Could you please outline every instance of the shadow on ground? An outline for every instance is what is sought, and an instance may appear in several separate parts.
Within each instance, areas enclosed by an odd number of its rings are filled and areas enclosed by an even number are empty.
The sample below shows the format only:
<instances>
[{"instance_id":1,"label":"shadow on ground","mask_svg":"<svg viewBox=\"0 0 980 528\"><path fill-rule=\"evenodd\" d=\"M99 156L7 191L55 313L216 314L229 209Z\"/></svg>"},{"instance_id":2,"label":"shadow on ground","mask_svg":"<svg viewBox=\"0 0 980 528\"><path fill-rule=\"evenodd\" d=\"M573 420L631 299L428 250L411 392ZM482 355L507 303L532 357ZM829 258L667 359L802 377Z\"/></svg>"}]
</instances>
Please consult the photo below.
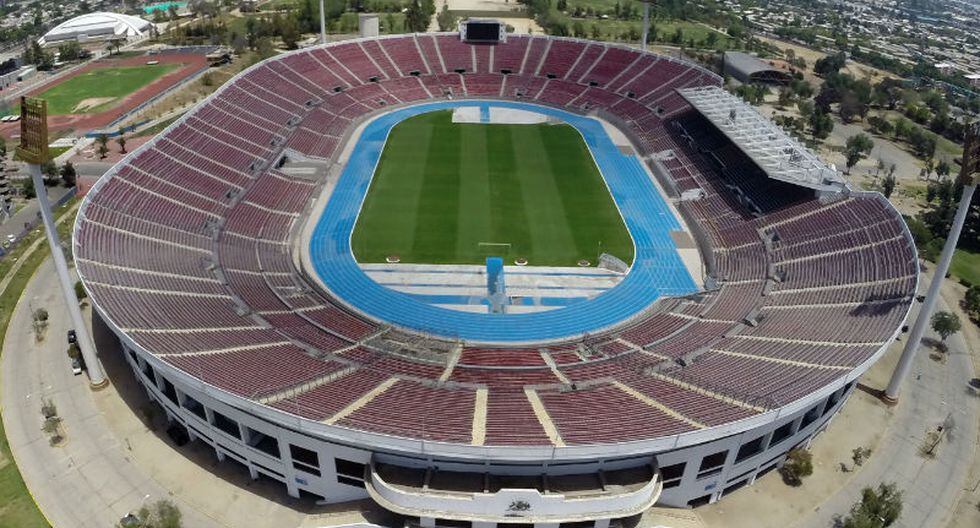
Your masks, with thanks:
<instances>
[{"instance_id":1,"label":"shadow on ground","mask_svg":"<svg viewBox=\"0 0 980 528\"><path fill-rule=\"evenodd\" d=\"M149 398L143 388L137 381L123 354L119 341L98 314L93 312L93 338L107 376L120 397L149 430L176 455L181 456L241 490L249 492L303 514L312 515L360 511L367 521L386 526L401 526L403 521L399 522L394 515L381 509L370 500L327 505L318 505L315 498L307 496L297 499L289 496L283 483L261 476L259 480L252 480L245 466L227 457L224 462L219 462L213 449L202 441L189 442L179 447L167 433L166 413L158 404Z\"/></svg>"}]
</instances>

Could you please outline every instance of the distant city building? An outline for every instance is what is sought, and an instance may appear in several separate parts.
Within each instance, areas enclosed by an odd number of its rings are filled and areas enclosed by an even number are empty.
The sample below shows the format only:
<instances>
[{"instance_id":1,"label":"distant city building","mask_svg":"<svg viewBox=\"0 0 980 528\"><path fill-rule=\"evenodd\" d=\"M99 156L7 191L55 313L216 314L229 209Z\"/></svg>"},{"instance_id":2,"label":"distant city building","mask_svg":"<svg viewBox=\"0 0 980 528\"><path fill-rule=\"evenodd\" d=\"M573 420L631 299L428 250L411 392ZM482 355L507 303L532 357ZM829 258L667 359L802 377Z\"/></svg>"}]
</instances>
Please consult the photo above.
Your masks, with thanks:
<instances>
[{"instance_id":1,"label":"distant city building","mask_svg":"<svg viewBox=\"0 0 980 528\"><path fill-rule=\"evenodd\" d=\"M976 87L980 87L980 74L968 74L963 77L970 82L970 85Z\"/></svg>"},{"instance_id":2,"label":"distant city building","mask_svg":"<svg viewBox=\"0 0 980 528\"><path fill-rule=\"evenodd\" d=\"M934 67L943 75L949 75L955 72L957 68L956 65L948 62L937 63Z\"/></svg>"},{"instance_id":3,"label":"distant city building","mask_svg":"<svg viewBox=\"0 0 980 528\"><path fill-rule=\"evenodd\" d=\"M68 41L76 41L81 43L119 39L130 41L140 40L148 37L152 34L154 25L150 22L135 16L108 12L97 12L78 16L56 26L37 41L43 46L55 46Z\"/></svg>"},{"instance_id":4,"label":"distant city building","mask_svg":"<svg viewBox=\"0 0 980 528\"><path fill-rule=\"evenodd\" d=\"M786 71L781 70L754 56L746 53L730 51L724 53L724 74L730 76L743 83L789 84L793 77Z\"/></svg>"}]
</instances>

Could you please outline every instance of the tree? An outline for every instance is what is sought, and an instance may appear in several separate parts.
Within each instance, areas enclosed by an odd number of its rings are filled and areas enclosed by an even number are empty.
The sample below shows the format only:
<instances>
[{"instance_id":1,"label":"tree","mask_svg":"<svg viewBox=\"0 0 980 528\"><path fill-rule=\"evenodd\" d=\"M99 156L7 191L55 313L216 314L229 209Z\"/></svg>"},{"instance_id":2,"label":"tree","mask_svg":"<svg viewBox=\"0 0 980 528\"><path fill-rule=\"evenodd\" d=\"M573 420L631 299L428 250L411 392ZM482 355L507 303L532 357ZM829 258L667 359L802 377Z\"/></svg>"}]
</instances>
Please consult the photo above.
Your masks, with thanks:
<instances>
[{"instance_id":1,"label":"tree","mask_svg":"<svg viewBox=\"0 0 980 528\"><path fill-rule=\"evenodd\" d=\"M21 193L25 199L32 199L36 197L36 192L33 181L33 178L28 177L22 181L21 186Z\"/></svg>"},{"instance_id":2,"label":"tree","mask_svg":"<svg viewBox=\"0 0 980 528\"><path fill-rule=\"evenodd\" d=\"M24 55L24 62L30 64L34 64L38 70L48 70L52 68L54 63L53 54L43 49L37 41L32 41Z\"/></svg>"},{"instance_id":3,"label":"tree","mask_svg":"<svg viewBox=\"0 0 980 528\"><path fill-rule=\"evenodd\" d=\"M874 147L873 141L865 133L859 133L846 139L845 152L847 172L850 173L851 168L868 155Z\"/></svg>"},{"instance_id":4,"label":"tree","mask_svg":"<svg viewBox=\"0 0 980 528\"><path fill-rule=\"evenodd\" d=\"M73 165L70 161L66 161L62 167L60 171L60 175L62 180L66 187L74 187L76 184L77 174L75 169Z\"/></svg>"},{"instance_id":5,"label":"tree","mask_svg":"<svg viewBox=\"0 0 980 528\"><path fill-rule=\"evenodd\" d=\"M411 0L406 11L405 25L406 29L412 32L421 33L426 31L429 25L429 19L426 15L421 0Z\"/></svg>"},{"instance_id":6,"label":"tree","mask_svg":"<svg viewBox=\"0 0 980 528\"><path fill-rule=\"evenodd\" d=\"M887 135L893 132L894 128L890 121L881 116L875 115L868 118L868 123L872 130L874 132L881 135Z\"/></svg>"},{"instance_id":7,"label":"tree","mask_svg":"<svg viewBox=\"0 0 980 528\"><path fill-rule=\"evenodd\" d=\"M784 89L779 90L777 102L777 107L783 108L789 105L792 101L793 93L788 89L784 88Z\"/></svg>"},{"instance_id":8,"label":"tree","mask_svg":"<svg viewBox=\"0 0 980 528\"><path fill-rule=\"evenodd\" d=\"M58 46L58 51L59 59L62 61L72 61L80 59L82 55L82 50L80 44L76 41L72 40Z\"/></svg>"},{"instance_id":9,"label":"tree","mask_svg":"<svg viewBox=\"0 0 980 528\"><path fill-rule=\"evenodd\" d=\"M831 116L821 109L817 108L811 113L809 119L809 123L812 135L817 139L826 139L830 134L835 126Z\"/></svg>"},{"instance_id":10,"label":"tree","mask_svg":"<svg viewBox=\"0 0 980 528\"><path fill-rule=\"evenodd\" d=\"M874 86L873 91L873 101L879 106L894 110L902 98L902 94L904 90L903 81L889 77L887 77Z\"/></svg>"},{"instance_id":11,"label":"tree","mask_svg":"<svg viewBox=\"0 0 980 528\"><path fill-rule=\"evenodd\" d=\"M120 151L123 155L127 153L126 148L126 138L121 129L118 136L116 140L117 143L120 147Z\"/></svg>"},{"instance_id":12,"label":"tree","mask_svg":"<svg viewBox=\"0 0 980 528\"><path fill-rule=\"evenodd\" d=\"M893 483L886 484L882 483L875 489L869 487L863 488L861 501L852 506L850 513L841 523L842 528L884 528L893 524L901 514L902 508L902 494Z\"/></svg>"},{"instance_id":13,"label":"tree","mask_svg":"<svg viewBox=\"0 0 980 528\"><path fill-rule=\"evenodd\" d=\"M96 140L98 147L97 151L99 155L100 159L105 159L109 151L108 144L109 139L107 135L103 133L104 134L99 134Z\"/></svg>"},{"instance_id":14,"label":"tree","mask_svg":"<svg viewBox=\"0 0 980 528\"><path fill-rule=\"evenodd\" d=\"M50 159L41 164L41 169L44 176L44 181L46 186L51 186L56 184L56 179L58 176L58 169L56 165L53 160Z\"/></svg>"},{"instance_id":15,"label":"tree","mask_svg":"<svg viewBox=\"0 0 980 528\"><path fill-rule=\"evenodd\" d=\"M437 17L437 22L440 31L451 31L455 29L457 24L457 16L450 11L447 3L444 3L442 9Z\"/></svg>"},{"instance_id":16,"label":"tree","mask_svg":"<svg viewBox=\"0 0 980 528\"><path fill-rule=\"evenodd\" d=\"M710 31L707 36L705 40L705 46L709 48L713 48L716 46L718 39L718 34L713 31Z\"/></svg>"},{"instance_id":17,"label":"tree","mask_svg":"<svg viewBox=\"0 0 980 528\"><path fill-rule=\"evenodd\" d=\"M810 452L800 448L794 448L788 452L786 460L780 470L785 482L792 486L798 486L802 484L802 479L807 476L811 475L813 471L812 456Z\"/></svg>"},{"instance_id":18,"label":"tree","mask_svg":"<svg viewBox=\"0 0 980 528\"><path fill-rule=\"evenodd\" d=\"M817 60L814 65L814 72L819 75L825 76L838 73L845 64L846 62L846 53L841 52L834 55L830 55Z\"/></svg>"},{"instance_id":19,"label":"tree","mask_svg":"<svg viewBox=\"0 0 980 528\"><path fill-rule=\"evenodd\" d=\"M886 198L890 198L896 186L897 182L893 172L891 172L883 178L882 183L882 193Z\"/></svg>"},{"instance_id":20,"label":"tree","mask_svg":"<svg viewBox=\"0 0 980 528\"><path fill-rule=\"evenodd\" d=\"M142 528L182 528L182 514L177 506L171 500L161 499L149 505L142 506L137 512L135 516L138 522L135 526Z\"/></svg>"},{"instance_id":21,"label":"tree","mask_svg":"<svg viewBox=\"0 0 980 528\"><path fill-rule=\"evenodd\" d=\"M972 285L965 294L963 306L966 311L976 317L980 317L980 285Z\"/></svg>"},{"instance_id":22,"label":"tree","mask_svg":"<svg viewBox=\"0 0 980 528\"><path fill-rule=\"evenodd\" d=\"M961 329L961 323L959 317L955 314L950 312L941 311L934 313L930 320L931 327L940 337L944 346L948 337L960 331Z\"/></svg>"}]
</instances>

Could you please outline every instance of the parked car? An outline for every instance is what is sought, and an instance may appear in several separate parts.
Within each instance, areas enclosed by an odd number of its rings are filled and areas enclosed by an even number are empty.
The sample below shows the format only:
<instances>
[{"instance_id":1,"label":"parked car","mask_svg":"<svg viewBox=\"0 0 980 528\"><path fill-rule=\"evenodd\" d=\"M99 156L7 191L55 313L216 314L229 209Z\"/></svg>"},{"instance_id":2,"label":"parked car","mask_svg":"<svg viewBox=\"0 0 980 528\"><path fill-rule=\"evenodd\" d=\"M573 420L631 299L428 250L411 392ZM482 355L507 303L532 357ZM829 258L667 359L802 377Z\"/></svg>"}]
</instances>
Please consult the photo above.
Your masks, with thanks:
<instances>
[{"instance_id":1,"label":"parked car","mask_svg":"<svg viewBox=\"0 0 980 528\"><path fill-rule=\"evenodd\" d=\"M73 358L71 361L71 367L73 375L80 375L83 369L82 368L81 361L77 358Z\"/></svg>"},{"instance_id":2,"label":"parked car","mask_svg":"<svg viewBox=\"0 0 980 528\"><path fill-rule=\"evenodd\" d=\"M67 331L67 340L68 344L73 344L77 342L77 337L75 329L71 329Z\"/></svg>"}]
</instances>

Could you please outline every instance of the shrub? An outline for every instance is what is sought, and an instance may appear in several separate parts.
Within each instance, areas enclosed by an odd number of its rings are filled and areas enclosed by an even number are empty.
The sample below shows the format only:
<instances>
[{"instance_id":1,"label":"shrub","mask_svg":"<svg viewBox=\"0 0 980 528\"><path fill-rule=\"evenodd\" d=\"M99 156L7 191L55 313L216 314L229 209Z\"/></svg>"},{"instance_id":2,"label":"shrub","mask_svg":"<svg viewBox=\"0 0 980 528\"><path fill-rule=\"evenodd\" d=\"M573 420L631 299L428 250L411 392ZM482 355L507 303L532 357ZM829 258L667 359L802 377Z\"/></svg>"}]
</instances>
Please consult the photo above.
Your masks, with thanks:
<instances>
[{"instance_id":1,"label":"shrub","mask_svg":"<svg viewBox=\"0 0 980 528\"><path fill-rule=\"evenodd\" d=\"M80 301L87 298L87 293L80 280L75 282L74 287L76 298Z\"/></svg>"},{"instance_id":2,"label":"shrub","mask_svg":"<svg viewBox=\"0 0 980 528\"><path fill-rule=\"evenodd\" d=\"M786 483L792 486L798 486L802 484L802 479L812 474L813 470L812 455L810 452L800 448L794 448L788 452L786 460L780 470L781 475Z\"/></svg>"},{"instance_id":3,"label":"shrub","mask_svg":"<svg viewBox=\"0 0 980 528\"><path fill-rule=\"evenodd\" d=\"M893 483L886 484L882 483L876 489L868 487L863 489L861 500L852 506L850 514L839 523L842 528L884 528L893 524L901 514L902 508L902 494Z\"/></svg>"},{"instance_id":4,"label":"shrub","mask_svg":"<svg viewBox=\"0 0 980 528\"><path fill-rule=\"evenodd\" d=\"M42 416L46 419L57 416L57 408L53 401L49 399L44 401L42 405L41 410Z\"/></svg>"}]
</instances>

